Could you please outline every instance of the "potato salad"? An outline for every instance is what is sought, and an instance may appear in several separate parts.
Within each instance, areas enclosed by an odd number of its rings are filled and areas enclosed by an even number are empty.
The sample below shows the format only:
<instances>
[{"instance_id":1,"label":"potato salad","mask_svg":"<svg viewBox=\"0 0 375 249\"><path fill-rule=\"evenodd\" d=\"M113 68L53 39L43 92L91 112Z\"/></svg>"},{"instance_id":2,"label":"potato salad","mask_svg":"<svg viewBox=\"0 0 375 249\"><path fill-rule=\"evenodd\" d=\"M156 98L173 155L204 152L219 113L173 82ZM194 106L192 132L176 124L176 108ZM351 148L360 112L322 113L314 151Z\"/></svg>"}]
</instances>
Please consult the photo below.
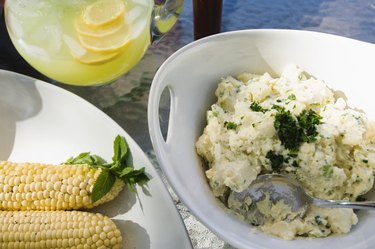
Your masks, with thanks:
<instances>
[{"instance_id":1,"label":"potato salad","mask_svg":"<svg viewBox=\"0 0 375 249\"><path fill-rule=\"evenodd\" d=\"M251 201L244 203L228 203L227 196L232 191L241 192L249 186L259 174L268 173L285 174L301 182L307 193L317 198L355 201L371 189L374 182L375 156L375 126L364 113L347 105L344 97L328 87L325 82L314 77L297 66L292 65L286 68L279 77L273 77L268 73L260 74L244 73L236 77L229 76L222 79L216 90L217 101L207 112L207 124L196 144L197 153L203 159L207 180L215 196L221 200L231 210L241 216L239 209L246 209L246 205L251 205ZM264 224L255 224L251 221L244 219L264 232L289 240L301 236L314 238L346 233L359 221L352 209L334 209L311 206L303 217L296 215L285 215L284 211L288 209L283 203L273 203L266 199L257 205L265 218Z\"/></svg>"}]
</instances>

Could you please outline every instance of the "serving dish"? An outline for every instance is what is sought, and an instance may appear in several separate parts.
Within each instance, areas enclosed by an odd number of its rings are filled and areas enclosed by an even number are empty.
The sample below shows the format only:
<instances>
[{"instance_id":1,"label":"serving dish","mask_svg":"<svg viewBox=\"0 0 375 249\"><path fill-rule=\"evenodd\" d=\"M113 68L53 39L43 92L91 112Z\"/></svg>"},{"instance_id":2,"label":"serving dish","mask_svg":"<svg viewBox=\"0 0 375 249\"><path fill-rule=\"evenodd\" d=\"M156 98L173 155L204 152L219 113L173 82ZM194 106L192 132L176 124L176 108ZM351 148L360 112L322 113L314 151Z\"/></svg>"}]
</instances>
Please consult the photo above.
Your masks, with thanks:
<instances>
[{"instance_id":1,"label":"serving dish","mask_svg":"<svg viewBox=\"0 0 375 249\"><path fill-rule=\"evenodd\" d=\"M359 222L349 234L321 239L299 239L292 241L285 241L256 231L231 215L225 210L219 201L215 199L206 181L201 162L195 151L195 143L201 134L206 123L204 114L215 101L214 92L221 78L230 75L235 76L244 72L262 73L267 72L274 76L279 75L287 65L294 64L326 82L330 87L343 93L350 106L355 107L367 113L368 117L375 118L375 99L371 97L375 86L372 74L375 70L373 59L375 55L375 45L351 39L328 34L306 31L265 29L267 30L246 30L223 33L202 39L187 45L168 58L159 69L152 83L149 100L148 113L149 130L157 158L171 185L177 194L189 209L199 220L220 237L235 247L260 249L271 248L291 249L312 248L373 248L375 237L371 230L375 223L375 215L368 212L359 212ZM166 136L159 119L160 110L166 109L165 92L169 92L170 110ZM371 193L368 198L375 198Z\"/></svg>"},{"instance_id":2,"label":"serving dish","mask_svg":"<svg viewBox=\"0 0 375 249\"><path fill-rule=\"evenodd\" d=\"M185 226L170 196L161 179L144 153L131 137L118 125L104 113L89 103L77 96L53 85L25 76L8 71L0 70L0 118L0 159L18 162L38 162L58 164L64 162L67 158L77 155L82 152L90 152L101 156L110 162L113 152L113 141L116 135L123 135L128 142L133 163L136 168L144 167L151 180L144 188L137 187L137 193L132 193L127 189L123 190L116 199L92 210L107 215L114 221L121 231L123 238L123 248L192 248Z\"/></svg>"}]
</instances>

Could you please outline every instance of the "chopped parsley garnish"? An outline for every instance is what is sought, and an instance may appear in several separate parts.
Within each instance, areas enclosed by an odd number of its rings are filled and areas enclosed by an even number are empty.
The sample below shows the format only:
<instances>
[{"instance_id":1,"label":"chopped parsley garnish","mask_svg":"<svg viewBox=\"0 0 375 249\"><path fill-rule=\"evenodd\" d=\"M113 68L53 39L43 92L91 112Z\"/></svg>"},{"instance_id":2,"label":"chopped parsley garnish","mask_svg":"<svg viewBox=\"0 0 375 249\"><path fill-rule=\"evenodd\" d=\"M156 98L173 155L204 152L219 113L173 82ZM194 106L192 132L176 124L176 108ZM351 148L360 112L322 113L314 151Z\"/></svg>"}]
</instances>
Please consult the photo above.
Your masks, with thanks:
<instances>
[{"instance_id":1,"label":"chopped parsley garnish","mask_svg":"<svg viewBox=\"0 0 375 249\"><path fill-rule=\"evenodd\" d=\"M331 165L327 164L328 165L324 165L321 169L322 171L322 175L325 177L330 178L332 176L333 172L333 167Z\"/></svg>"},{"instance_id":2,"label":"chopped parsley garnish","mask_svg":"<svg viewBox=\"0 0 375 249\"><path fill-rule=\"evenodd\" d=\"M284 161L284 157L281 155L275 153L275 152L271 150L267 152L266 157L266 158L270 160L273 171L280 171L282 165Z\"/></svg>"},{"instance_id":3,"label":"chopped parsley garnish","mask_svg":"<svg viewBox=\"0 0 375 249\"><path fill-rule=\"evenodd\" d=\"M318 134L316 126L320 124L321 116L318 115L315 111L311 110L303 110L301 114L299 114L297 118L299 125L303 128L304 132L303 137L304 142L310 142L315 141Z\"/></svg>"},{"instance_id":4,"label":"chopped parsley garnish","mask_svg":"<svg viewBox=\"0 0 375 249\"><path fill-rule=\"evenodd\" d=\"M316 127L316 125L320 124L321 117L315 111L311 110L307 111L305 110L300 114L296 117L288 110L283 107L273 105L273 109L277 110L277 114L275 116L274 126L277 132L279 138L281 142L287 149L297 151L303 142L310 142L315 141L318 134Z\"/></svg>"},{"instance_id":5,"label":"chopped parsley garnish","mask_svg":"<svg viewBox=\"0 0 375 249\"><path fill-rule=\"evenodd\" d=\"M250 106L250 109L255 112L261 112L265 113L267 110L268 112L268 110L259 105L259 103L255 101L256 102L252 102Z\"/></svg>"},{"instance_id":6,"label":"chopped parsley garnish","mask_svg":"<svg viewBox=\"0 0 375 249\"><path fill-rule=\"evenodd\" d=\"M297 167L299 167L299 165L297 161L293 161L292 166Z\"/></svg>"},{"instance_id":7,"label":"chopped parsley garnish","mask_svg":"<svg viewBox=\"0 0 375 249\"><path fill-rule=\"evenodd\" d=\"M315 221L317 225L323 225L323 222L321 216L318 215L314 217Z\"/></svg>"},{"instance_id":8,"label":"chopped parsley garnish","mask_svg":"<svg viewBox=\"0 0 375 249\"><path fill-rule=\"evenodd\" d=\"M364 159L362 161L367 164L368 162L368 160Z\"/></svg>"},{"instance_id":9,"label":"chopped parsley garnish","mask_svg":"<svg viewBox=\"0 0 375 249\"><path fill-rule=\"evenodd\" d=\"M277 132L279 138L282 144L288 149L294 150L298 149L299 145L302 143L301 138L302 129L300 128L296 119L292 115L289 111L281 110L283 111L278 111L278 112L275 117L274 126Z\"/></svg>"},{"instance_id":10,"label":"chopped parsley garnish","mask_svg":"<svg viewBox=\"0 0 375 249\"><path fill-rule=\"evenodd\" d=\"M285 110L285 108L278 105L274 105L273 104L272 109L274 109L279 112L284 112Z\"/></svg>"},{"instance_id":11,"label":"chopped parsley garnish","mask_svg":"<svg viewBox=\"0 0 375 249\"><path fill-rule=\"evenodd\" d=\"M235 130L238 126L239 125L233 122L232 122L228 121L230 122L226 121L224 123L224 127L227 127L225 128Z\"/></svg>"},{"instance_id":12,"label":"chopped parsley garnish","mask_svg":"<svg viewBox=\"0 0 375 249\"><path fill-rule=\"evenodd\" d=\"M291 94L286 98L289 100L296 100L296 95L295 94Z\"/></svg>"},{"instance_id":13,"label":"chopped parsley garnish","mask_svg":"<svg viewBox=\"0 0 375 249\"><path fill-rule=\"evenodd\" d=\"M298 155L298 151L292 150L290 152L289 150L288 156L292 158L296 158Z\"/></svg>"}]
</instances>

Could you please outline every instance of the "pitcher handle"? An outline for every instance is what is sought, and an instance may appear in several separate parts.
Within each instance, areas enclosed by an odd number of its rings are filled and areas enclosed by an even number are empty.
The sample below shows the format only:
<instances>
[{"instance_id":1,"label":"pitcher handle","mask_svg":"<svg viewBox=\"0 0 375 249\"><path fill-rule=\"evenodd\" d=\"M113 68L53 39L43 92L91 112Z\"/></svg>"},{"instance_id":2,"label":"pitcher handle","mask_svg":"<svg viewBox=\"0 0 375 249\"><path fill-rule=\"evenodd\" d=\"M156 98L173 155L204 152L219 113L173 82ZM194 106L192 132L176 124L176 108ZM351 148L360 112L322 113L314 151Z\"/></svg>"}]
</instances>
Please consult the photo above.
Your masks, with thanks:
<instances>
[{"instance_id":1,"label":"pitcher handle","mask_svg":"<svg viewBox=\"0 0 375 249\"><path fill-rule=\"evenodd\" d=\"M166 0L164 4L155 4L153 11L153 15L151 27L151 41L156 42L162 38L174 25L176 23L179 16L183 8L184 0Z\"/></svg>"}]
</instances>

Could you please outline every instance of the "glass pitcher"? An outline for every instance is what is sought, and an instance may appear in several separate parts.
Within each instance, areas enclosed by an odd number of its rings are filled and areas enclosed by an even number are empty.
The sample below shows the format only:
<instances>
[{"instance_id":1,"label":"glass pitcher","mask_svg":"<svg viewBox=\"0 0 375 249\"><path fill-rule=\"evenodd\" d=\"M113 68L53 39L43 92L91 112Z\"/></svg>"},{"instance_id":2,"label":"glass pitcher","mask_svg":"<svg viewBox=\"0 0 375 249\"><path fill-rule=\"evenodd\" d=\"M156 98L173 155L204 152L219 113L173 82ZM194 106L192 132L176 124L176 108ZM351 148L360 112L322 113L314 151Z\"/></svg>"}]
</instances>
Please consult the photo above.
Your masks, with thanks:
<instances>
[{"instance_id":1,"label":"glass pitcher","mask_svg":"<svg viewBox=\"0 0 375 249\"><path fill-rule=\"evenodd\" d=\"M184 0L166 0L163 5L154 4L153 0L6 0L4 7L6 24L11 39L17 50L27 62L40 72L50 78L59 82L74 85L94 85L112 82L135 66L143 56L150 44L157 40L170 30L175 23L182 9Z\"/></svg>"}]
</instances>

